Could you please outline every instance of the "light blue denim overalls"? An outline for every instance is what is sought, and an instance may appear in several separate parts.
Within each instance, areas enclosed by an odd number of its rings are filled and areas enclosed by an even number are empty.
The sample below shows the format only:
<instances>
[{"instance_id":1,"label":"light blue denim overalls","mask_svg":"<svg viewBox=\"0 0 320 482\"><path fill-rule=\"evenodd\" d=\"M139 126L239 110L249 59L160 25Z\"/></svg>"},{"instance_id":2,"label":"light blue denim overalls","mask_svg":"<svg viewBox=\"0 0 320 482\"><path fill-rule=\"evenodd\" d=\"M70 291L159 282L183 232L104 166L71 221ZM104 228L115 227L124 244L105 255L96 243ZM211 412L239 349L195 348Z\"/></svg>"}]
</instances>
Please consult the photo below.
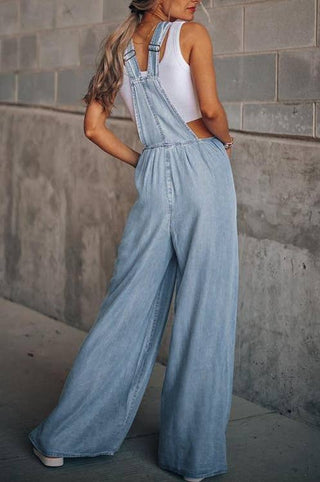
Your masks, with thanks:
<instances>
[{"instance_id":1,"label":"light blue denim overalls","mask_svg":"<svg viewBox=\"0 0 320 482\"><path fill-rule=\"evenodd\" d=\"M128 216L109 287L96 319L82 345L66 380L57 405L47 418L28 434L33 445L46 455L61 457L95 456L117 452L129 431L149 381L167 319L174 288L176 282L175 314L170 343L169 357L161 397L161 411L158 453L158 463L161 468L189 477L206 477L227 472L225 435L231 407L238 287L238 246L235 187L229 158L221 141L215 137L199 139L170 102L159 81L159 52L161 43L171 22L158 23L149 46L148 71L145 77L140 72L131 40L125 52L125 69L130 78L136 122L140 139L144 146L134 174L138 196Z\"/></svg>"}]
</instances>

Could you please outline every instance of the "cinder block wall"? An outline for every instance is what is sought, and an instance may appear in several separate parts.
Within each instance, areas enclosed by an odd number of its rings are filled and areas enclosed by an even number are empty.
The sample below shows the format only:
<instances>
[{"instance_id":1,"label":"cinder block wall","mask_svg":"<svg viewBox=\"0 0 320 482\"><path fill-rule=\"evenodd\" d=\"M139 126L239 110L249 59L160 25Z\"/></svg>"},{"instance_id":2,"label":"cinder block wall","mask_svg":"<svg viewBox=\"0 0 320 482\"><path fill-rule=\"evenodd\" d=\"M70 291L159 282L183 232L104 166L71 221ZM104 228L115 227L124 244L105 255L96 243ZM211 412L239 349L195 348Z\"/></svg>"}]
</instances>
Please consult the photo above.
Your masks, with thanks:
<instances>
[{"instance_id":1,"label":"cinder block wall","mask_svg":"<svg viewBox=\"0 0 320 482\"><path fill-rule=\"evenodd\" d=\"M236 140L233 151L232 164L237 193L240 266L240 286L234 384L234 393L279 410L289 416L320 425L319 383L320 257L319 253L320 145L319 2L315 0L278 0L258 1L216 0L205 3L211 22L201 8L194 18L207 26L212 35L218 90ZM111 275L117 248L128 212L136 197L131 168L103 152L83 136L83 106L80 101L92 73L100 41L128 14L129 0L7 0L0 2L0 21L1 71L0 75L1 185L0 294L86 330L91 326ZM119 97L108 125L124 142L138 150L140 146L135 127ZM172 310L158 359L166 364L172 319Z\"/></svg>"}]
</instances>

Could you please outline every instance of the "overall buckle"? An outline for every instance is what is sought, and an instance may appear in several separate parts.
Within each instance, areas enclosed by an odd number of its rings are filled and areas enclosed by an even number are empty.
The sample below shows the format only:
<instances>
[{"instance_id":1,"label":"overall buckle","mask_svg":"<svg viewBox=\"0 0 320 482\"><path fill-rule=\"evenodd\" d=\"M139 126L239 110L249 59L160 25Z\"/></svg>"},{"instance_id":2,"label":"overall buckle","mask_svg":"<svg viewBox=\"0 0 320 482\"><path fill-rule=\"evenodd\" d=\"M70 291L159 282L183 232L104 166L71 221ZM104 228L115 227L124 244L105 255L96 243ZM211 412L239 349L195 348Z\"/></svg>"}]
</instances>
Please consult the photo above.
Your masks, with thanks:
<instances>
[{"instance_id":1,"label":"overall buckle","mask_svg":"<svg viewBox=\"0 0 320 482\"><path fill-rule=\"evenodd\" d=\"M160 44L154 44L150 43L148 48L149 52L150 50L152 51L159 52L160 50Z\"/></svg>"},{"instance_id":2,"label":"overall buckle","mask_svg":"<svg viewBox=\"0 0 320 482\"><path fill-rule=\"evenodd\" d=\"M123 58L124 62L126 62L131 59L135 54L135 50L133 49L128 50L124 55Z\"/></svg>"}]
</instances>

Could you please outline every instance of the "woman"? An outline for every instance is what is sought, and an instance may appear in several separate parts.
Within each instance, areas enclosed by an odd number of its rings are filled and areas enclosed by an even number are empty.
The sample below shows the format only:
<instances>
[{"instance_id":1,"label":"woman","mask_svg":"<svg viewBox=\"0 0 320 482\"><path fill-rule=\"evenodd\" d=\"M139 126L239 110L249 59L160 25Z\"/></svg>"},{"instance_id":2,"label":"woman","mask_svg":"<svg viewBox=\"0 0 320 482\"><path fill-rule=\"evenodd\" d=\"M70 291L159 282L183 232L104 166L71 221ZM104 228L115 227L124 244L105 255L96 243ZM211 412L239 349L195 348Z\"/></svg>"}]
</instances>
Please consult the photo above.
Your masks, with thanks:
<instances>
[{"instance_id":1,"label":"woman","mask_svg":"<svg viewBox=\"0 0 320 482\"><path fill-rule=\"evenodd\" d=\"M112 455L119 449L132 423L151 375L166 322L175 285L174 319L167 366L161 397L161 411L158 458L160 468L180 474L189 482L227 472L225 435L231 406L238 285L238 247L235 191L229 156L232 142L224 110L217 96L210 38L204 26L192 21L199 0L135 0L129 6L131 15L107 40L103 57L84 98L88 105L84 125L87 137L113 156L135 167L135 181L138 197L128 216L107 295L102 303L97 317L82 345L67 378L57 406L47 418L29 434L35 453L45 465L62 466L65 457ZM119 88L135 122L144 148L140 154L123 144L105 125Z\"/></svg>"}]
</instances>

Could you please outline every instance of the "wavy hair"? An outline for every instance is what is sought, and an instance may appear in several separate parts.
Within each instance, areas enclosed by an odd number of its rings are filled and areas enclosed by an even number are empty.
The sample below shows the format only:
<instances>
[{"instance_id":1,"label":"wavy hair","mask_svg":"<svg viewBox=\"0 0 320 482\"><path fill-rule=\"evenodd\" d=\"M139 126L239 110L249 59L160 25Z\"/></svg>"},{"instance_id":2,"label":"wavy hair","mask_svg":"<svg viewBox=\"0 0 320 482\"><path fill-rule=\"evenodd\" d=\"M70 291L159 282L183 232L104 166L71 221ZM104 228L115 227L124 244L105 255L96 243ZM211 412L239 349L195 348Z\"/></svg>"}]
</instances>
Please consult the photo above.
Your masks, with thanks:
<instances>
[{"instance_id":1,"label":"wavy hair","mask_svg":"<svg viewBox=\"0 0 320 482\"><path fill-rule=\"evenodd\" d=\"M129 6L131 11L126 19L110 34L105 37L100 43L98 57L98 63L95 73L90 80L87 92L81 99L88 105L93 99L100 103L104 111L111 113L115 98L122 84L124 65L124 53L127 46L134 33L137 26L140 22L143 15L146 11L155 9L158 4L158 0L132 0Z\"/></svg>"},{"instance_id":2,"label":"wavy hair","mask_svg":"<svg viewBox=\"0 0 320 482\"><path fill-rule=\"evenodd\" d=\"M90 81L86 94L81 99L87 106L93 99L101 104L102 108L110 114L114 106L114 101L119 90L122 84L124 65L124 52L137 27L140 22L143 15L146 11L155 10L158 5L158 0L132 0L128 7L131 11L129 15L112 33L108 35L100 42L96 70ZM208 16L207 12L202 3L199 3ZM167 17L168 22L170 18L170 11Z\"/></svg>"}]
</instances>

